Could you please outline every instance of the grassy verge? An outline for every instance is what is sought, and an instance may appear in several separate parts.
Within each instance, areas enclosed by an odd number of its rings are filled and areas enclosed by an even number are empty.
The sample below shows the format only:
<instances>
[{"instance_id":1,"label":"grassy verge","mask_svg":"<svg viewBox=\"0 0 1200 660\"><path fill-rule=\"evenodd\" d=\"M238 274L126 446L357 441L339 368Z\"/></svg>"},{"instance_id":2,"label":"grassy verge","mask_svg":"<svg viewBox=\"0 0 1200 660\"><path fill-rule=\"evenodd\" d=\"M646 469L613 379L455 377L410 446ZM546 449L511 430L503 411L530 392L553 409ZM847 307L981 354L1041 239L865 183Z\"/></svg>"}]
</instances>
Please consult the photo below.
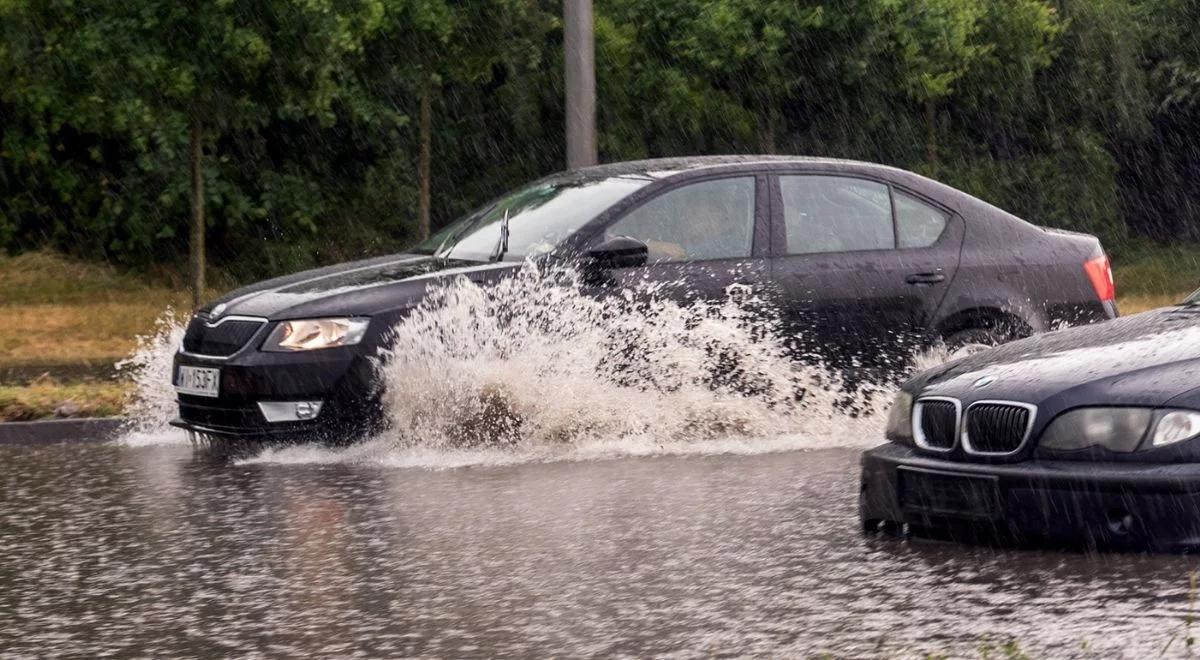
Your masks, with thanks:
<instances>
[{"instance_id":1,"label":"grassy verge","mask_svg":"<svg viewBox=\"0 0 1200 660\"><path fill-rule=\"evenodd\" d=\"M120 413L130 385L123 381L88 381L76 383L62 383L47 379L22 386L10 386L0 385L0 421L27 421L50 418L73 417L111 416Z\"/></svg>"},{"instance_id":2,"label":"grassy verge","mask_svg":"<svg viewBox=\"0 0 1200 660\"><path fill-rule=\"evenodd\" d=\"M169 307L184 311L190 307L190 298L185 291L156 285L141 279L120 274L109 266L73 261L48 252L35 252L9 258L0 257L0 342L0 371L7 367L45 366L49 369L61 364L111 363L128 355L135 345L135 336L152 332L156 319Z\"/></svg>"},{"instance_id":3,"label":"grassy verge","mask_svg":"<svg viewBox=\"0 0 1200 660\"><path fill-rule=\"evenodd\" d=\"M0 421L22 421L59 417L105 416L119 414L130 384L110 377L90 375L110 373L112 364L128 356L135 347L137 336L153 333L157 320L168 307L186 311L190 306L190 297L186 291L121 273L107 265L75 261L53 253L35 252L12 257L0 257ZM34 381L26 382L31 373Z\"/></svg>"},{"instance_id":4,"label":"grassy verge","mask_svg":"<svg viewBox=\"0 0 1200 660\"><path fill-rule=\"evenodd\" d=\"M1112 255L1119 307L1123 314L1130 314L1179 302L1191 292L1200 287L1200 245L1188 243L1166 245L1144 241L1130 241L1112 249Z\"/></svg>"}]
</instances>

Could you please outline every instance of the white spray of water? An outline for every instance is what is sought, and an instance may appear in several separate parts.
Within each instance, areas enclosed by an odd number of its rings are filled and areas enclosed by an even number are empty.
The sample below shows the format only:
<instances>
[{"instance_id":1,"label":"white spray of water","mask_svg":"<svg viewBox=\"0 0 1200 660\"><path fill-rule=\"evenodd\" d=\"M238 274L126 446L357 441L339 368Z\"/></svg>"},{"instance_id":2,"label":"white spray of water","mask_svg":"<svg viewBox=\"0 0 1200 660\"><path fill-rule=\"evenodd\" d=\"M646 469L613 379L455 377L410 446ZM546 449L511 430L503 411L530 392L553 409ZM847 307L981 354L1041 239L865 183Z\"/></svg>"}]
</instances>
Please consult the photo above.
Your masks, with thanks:
<instances>
[{"instance_id":1,"label":"white spray of water","mask_svg":"<svg viewBox=\"0 0 1200 660\"><path fill-rule=\"evenodd\" d=\"M670 454L750 453L831 447L861 447L877 445L891 391L861 392L850 402L837 376L820 367L798 365L788 357L779 326L752 312L761 301L673 303L653 284L603 298L588 295L576 272L540 269L529 265L514 277L484 288L462 277L432 290L396 329L396 349L382 370L385 404L392 430L342 450L306 445L267 450L250 461L293 463L357 462L393 466L452 467L466 465Z\"/></svg>"},{"instance_id":2,"label":"white spray of water","mask_svg":"<svg viewBox=\"0 0 1200 660\"><path fill-rule=\"evenodd\" d=\"M136 348L130 356L116 364L118 373L133 383L133 388L125 400L124 415L127 420L116 442L129 446L188 442L182 431L170 427L168 423L177 415L176 395L172 385L172 365L174 355L182 342L185 328L178 320L173 309L168 308L156 321L154 333L136 338Z\"/></svg>"},{"instance_id":3,"label":"white spray of water","mask_svg":"<svg viewBox=\"0 0 1200 660\"><path fill-rule=\"evenodd\" d=\"M695 454L746 454L832 447L866 447L878 443L892 393L885 388L847 397L837 376L818 366L800 366L787 357L781 329L754 312L760 301L675 303L663 295L662 286L650 284L600 299L587 294L577 273L530 266L511 278L485 288L461 278L436 286L396 329L395 351L382 369L383 401L392 430L342 449L313 443L269 448L245 462L298 463L360 463L393 467L452 467L557 460L587 460L631 456ZM171 366L185 329L169 309L157 322L154 334L139 338L136 352L117 366L136 386L125 407L129 422L119 442L129 446L186 443L185 435L167 424L177 413ZM953 356L936 348L912 358L918 369L934 366Z\"/></svg>"}]
</instances>

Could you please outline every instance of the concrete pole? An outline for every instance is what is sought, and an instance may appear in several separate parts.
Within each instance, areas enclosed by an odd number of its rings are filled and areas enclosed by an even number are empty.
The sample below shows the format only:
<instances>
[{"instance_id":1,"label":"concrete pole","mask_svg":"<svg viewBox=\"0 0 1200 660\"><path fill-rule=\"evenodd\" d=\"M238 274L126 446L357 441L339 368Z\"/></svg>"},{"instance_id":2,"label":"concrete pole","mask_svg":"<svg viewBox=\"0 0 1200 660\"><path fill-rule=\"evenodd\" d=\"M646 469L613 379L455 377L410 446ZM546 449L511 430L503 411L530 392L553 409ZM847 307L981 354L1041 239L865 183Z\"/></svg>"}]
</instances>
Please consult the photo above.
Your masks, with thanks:
<instances>
[{"instance_id":1,"label":"concrete pole","mask_svg":"<svg viewBox=\"0 0 1200 660\"><path fill-rule=\"evenodd\" d=\"M573 169L597 164L598 160L596 133L596 96L594 62L594 44L592 0L564 0L564 18L566 141L567 167Z\"/></svg>"}]
</instances>

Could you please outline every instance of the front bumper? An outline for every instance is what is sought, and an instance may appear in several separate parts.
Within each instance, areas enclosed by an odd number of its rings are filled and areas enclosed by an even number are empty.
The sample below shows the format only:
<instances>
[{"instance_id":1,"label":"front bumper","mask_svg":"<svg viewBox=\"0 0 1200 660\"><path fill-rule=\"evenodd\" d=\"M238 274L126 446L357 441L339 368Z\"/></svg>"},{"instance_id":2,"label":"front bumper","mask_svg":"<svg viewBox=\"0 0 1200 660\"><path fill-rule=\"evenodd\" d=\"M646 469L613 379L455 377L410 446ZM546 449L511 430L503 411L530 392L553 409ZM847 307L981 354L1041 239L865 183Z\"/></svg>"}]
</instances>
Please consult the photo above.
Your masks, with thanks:
<instances>
[{"instance_id":1,"label":"front bumper","mask_svg":"<svg viewBox=\"0 0 1200 660\"><path fill-rule=\"evenodd\" d=\"M183 353L176 354L172 378L178 378L179 367L184 365L221 369L219 398L178 393L179 417L171 423L192 432L222 438L279 438L293 436L331 440L351 439L376 430L381 420L375 364L358 345L300 353L269 353L249 350L224 360ZM264 401L320 401L324 404L315 419L293 422L269 423L257 404Z\"/></svg>"},{"instance_id":2,"label":"front bumper","mask_svg":"<svg viewBox=\"0 0 1200 660\"><path fill-rule=\"evenodd\" d=\"M864 453L861 463L860 516L866 529L903 523L916 533L926 532L960 541L1006 541L1156 550L1200 549L1200 464L1101 463L1078 461L1027 461L1005 464L983 464L941 460L922 455L908 447L889 443Z\"/></svg>"}]
</instances>

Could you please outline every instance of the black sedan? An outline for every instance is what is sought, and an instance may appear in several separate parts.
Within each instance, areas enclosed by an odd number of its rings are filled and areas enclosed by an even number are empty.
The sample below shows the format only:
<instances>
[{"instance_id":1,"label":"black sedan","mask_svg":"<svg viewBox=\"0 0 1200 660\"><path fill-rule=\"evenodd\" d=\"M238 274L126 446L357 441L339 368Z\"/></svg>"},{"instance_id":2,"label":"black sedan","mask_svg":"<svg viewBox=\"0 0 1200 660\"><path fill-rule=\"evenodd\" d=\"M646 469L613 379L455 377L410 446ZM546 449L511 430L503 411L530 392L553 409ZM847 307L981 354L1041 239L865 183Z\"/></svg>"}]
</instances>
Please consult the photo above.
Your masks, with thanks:
<instances>
[{"instance_id":1,"label":"black sedan","mask_svg":"<svg viewBox=\"0 0 1200 660\"><path fill-rule=\"evenodd\" d=\"M1084 328L1075 328L1014 342L933 369L904 384L893 408L886 433L889 443L863 454L860 511L864 526L871 530L907 525L914 530L965 539L1167 549L1200 547L1200 291L1183 304Z\"/></svg>"},{"instance_id":2,"label":"black sedan","mask_svg":"<svg viewBox=\"0 0 1200 660\"><path fill-rule=\"evenodd\" d=\"M436 283L463 276L486 285L512 273L528 260L570 260L586 272L597 294L649 281L677 283L667 290L682 301L724 298L736 290L756 289L795 339L797 355L823 354L830 363L903 362L912 348L935 341L995 343L1066 324L1087 323L1117 316L1108 261L1096 237L1037 227L961 192L915 174L884 166L850 161L746 156L655 160L606 165L551 176L502 197L451 225L407 253L298 273L236 290L198 311L190 322L173 370L179 403L178 427L217 437L327 431L342 437L370 431L378 425L373 357L388 345L390 332Z\"/></svg>"}]
</instances>

